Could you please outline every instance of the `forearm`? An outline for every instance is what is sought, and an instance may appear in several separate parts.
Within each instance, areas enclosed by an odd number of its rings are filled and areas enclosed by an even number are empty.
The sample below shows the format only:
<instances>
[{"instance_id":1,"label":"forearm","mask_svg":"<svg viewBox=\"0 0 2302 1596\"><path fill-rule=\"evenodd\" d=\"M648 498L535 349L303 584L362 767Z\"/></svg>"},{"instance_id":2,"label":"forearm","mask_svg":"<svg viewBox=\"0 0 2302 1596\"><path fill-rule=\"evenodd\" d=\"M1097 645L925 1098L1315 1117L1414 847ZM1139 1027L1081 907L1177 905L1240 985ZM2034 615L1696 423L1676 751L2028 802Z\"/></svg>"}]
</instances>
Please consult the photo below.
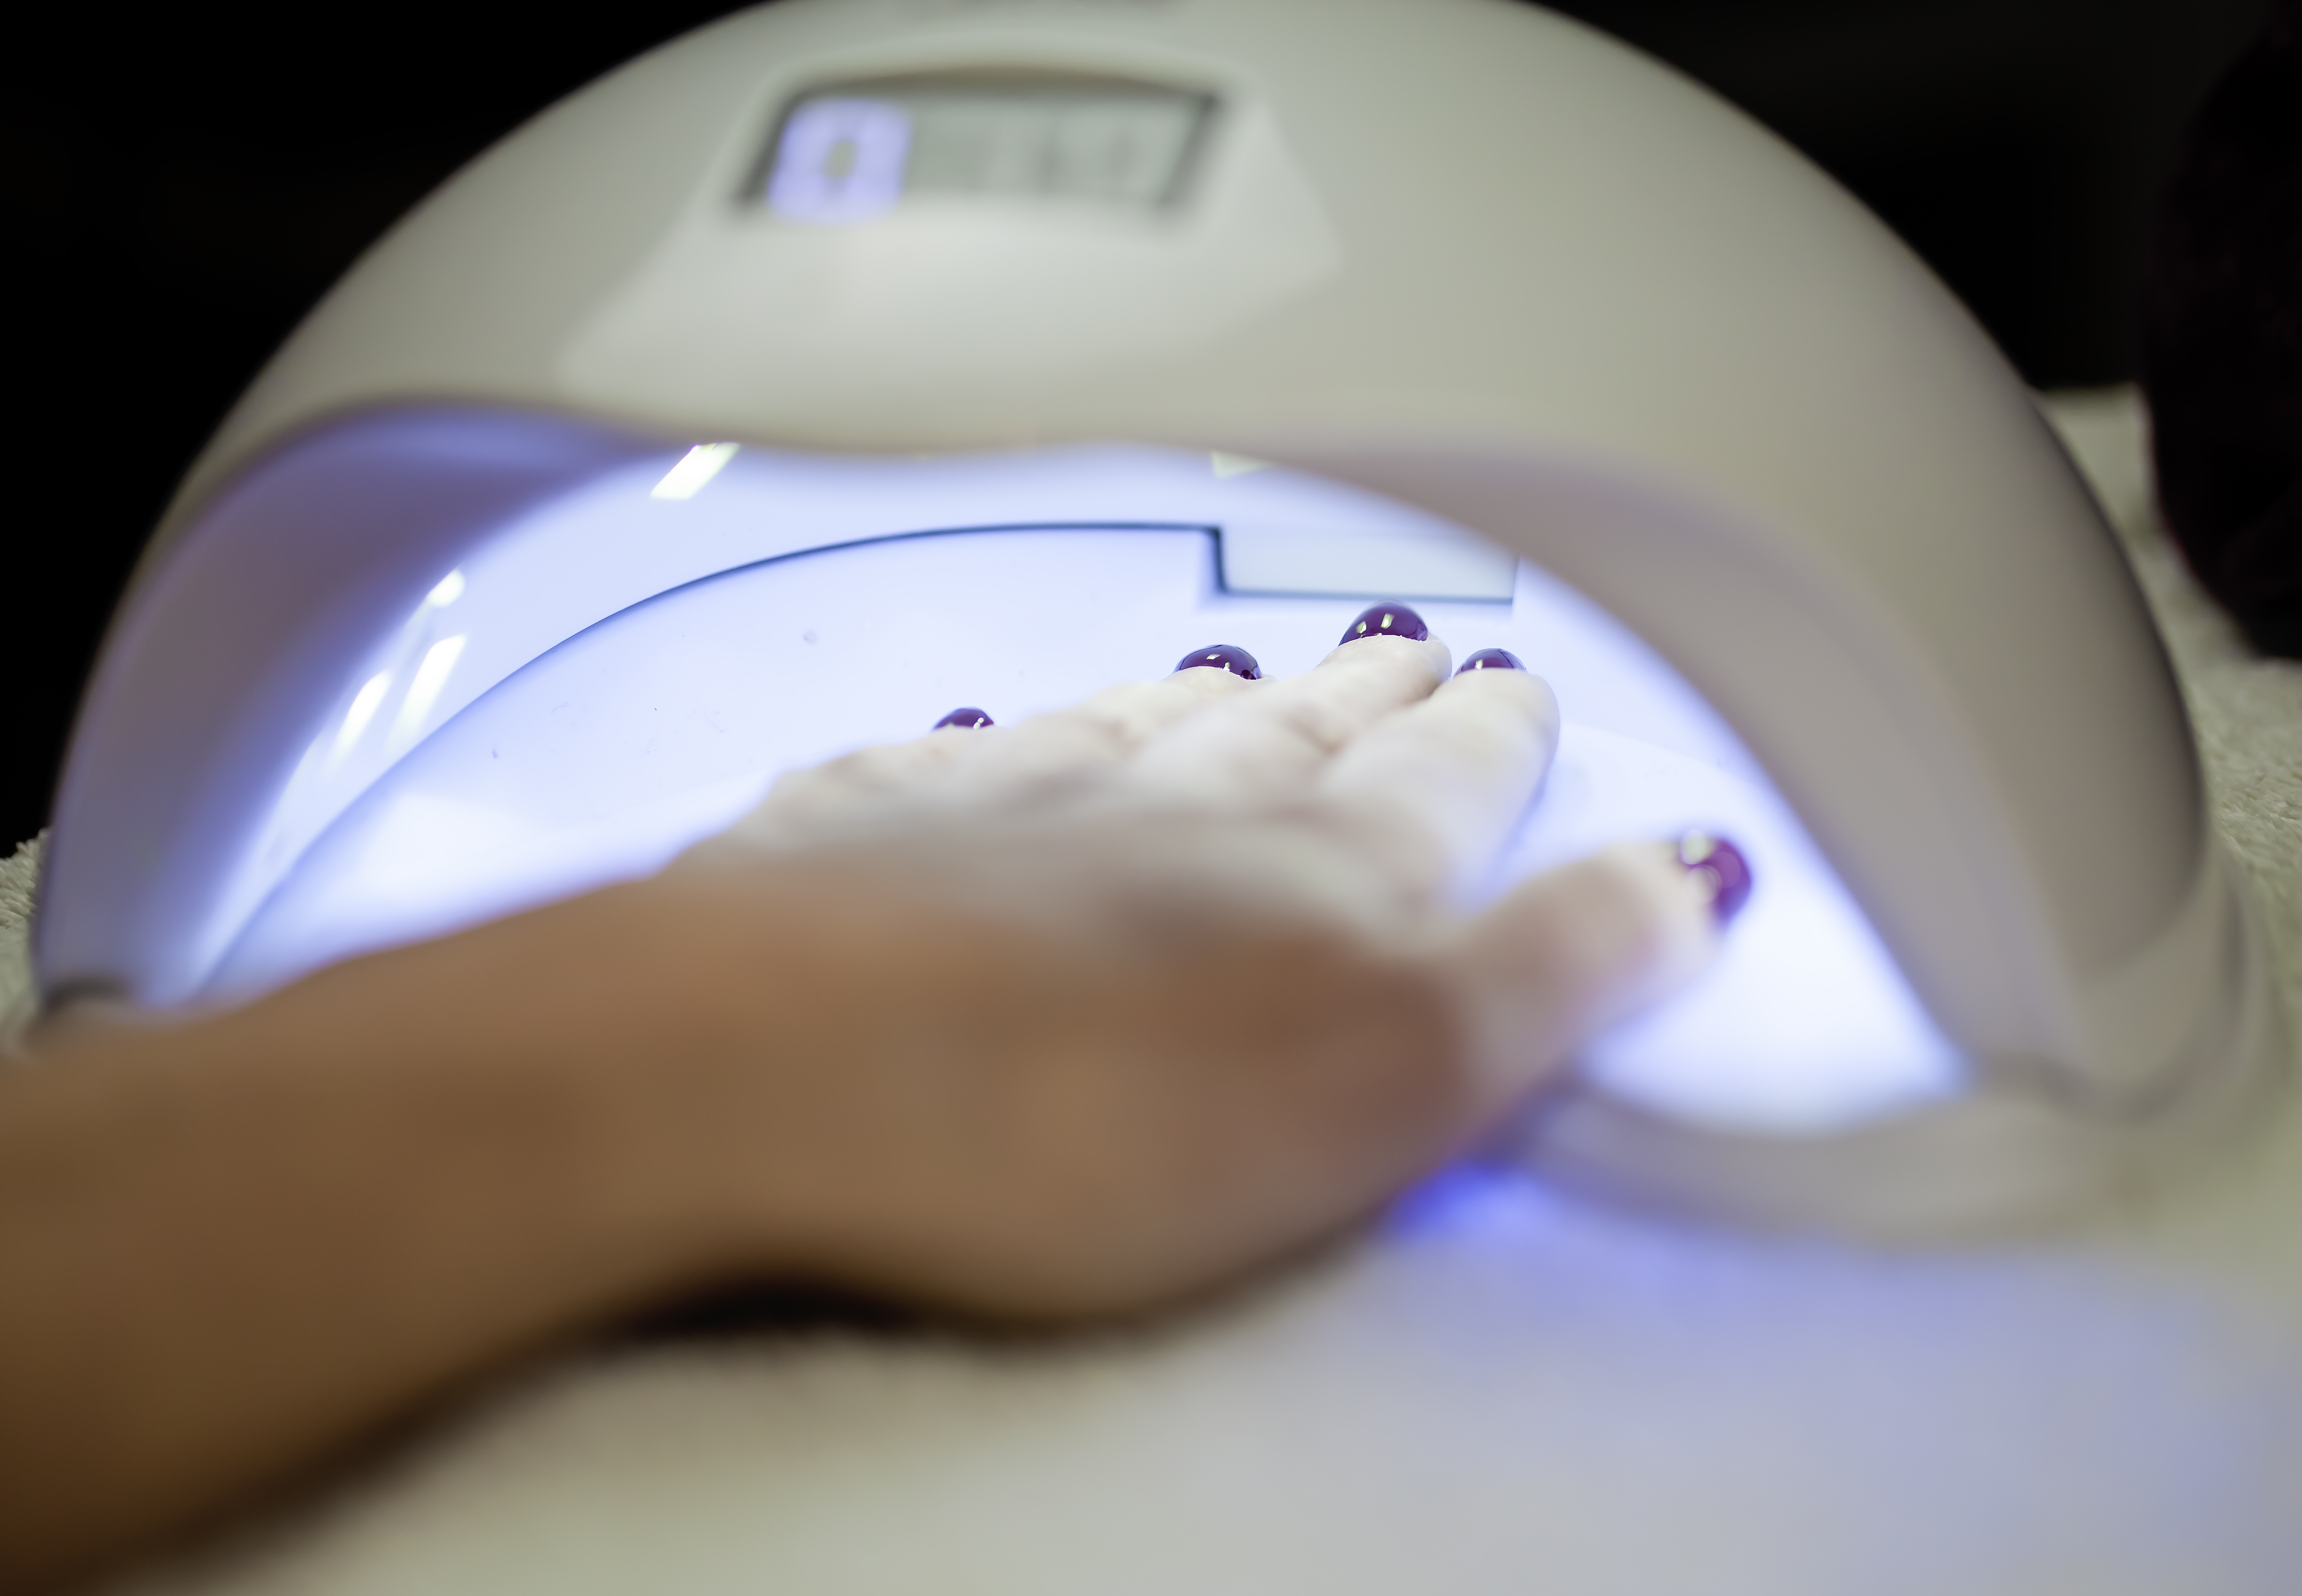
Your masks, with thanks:
<instances>
[{"instance_id":1,"label":"forearm","mask_svg":"<svg viewBox=\"0 0 2302 1596\"><path fill-rule=\"evenodd\" d=\"M1581 1029L1713 938L1707 903L1659 853L1562 873L1514 896L1471 937L1374 938L1294 889L1347 868L1315 834L1212 837L1196 818L978 825L963 832L717 861L325 972L240 1012L164 1030L88 1032L0 1089L0 1576L22 1583L210 1514L508 1357L669 1295L734 1278L795 1274L973 1313L1046 1319L1125 1311L1208 1287L1362 1215L1556 1068Z\"/></svg>"},{"instance_id":2,"label":"forearm","mask_svg":"<svg viewBox=\"0 0 2302 1596\"><path fill-rule=\"evenodd\" d=\"M508 1355L702 1279L729 1262L730 1241L633 1094L650 1072L605 1065L622 1039L587 1023L583 994L560 1015L507 1015L490 991L542 992L518 966L564 956L567 938L611 934L632 915L576 912L350 966L254 1008L187 1026L81 1035L0 1087L0 1567L13 1585L168 1527L241 1496Z\"/></svg>"}]
</instances>

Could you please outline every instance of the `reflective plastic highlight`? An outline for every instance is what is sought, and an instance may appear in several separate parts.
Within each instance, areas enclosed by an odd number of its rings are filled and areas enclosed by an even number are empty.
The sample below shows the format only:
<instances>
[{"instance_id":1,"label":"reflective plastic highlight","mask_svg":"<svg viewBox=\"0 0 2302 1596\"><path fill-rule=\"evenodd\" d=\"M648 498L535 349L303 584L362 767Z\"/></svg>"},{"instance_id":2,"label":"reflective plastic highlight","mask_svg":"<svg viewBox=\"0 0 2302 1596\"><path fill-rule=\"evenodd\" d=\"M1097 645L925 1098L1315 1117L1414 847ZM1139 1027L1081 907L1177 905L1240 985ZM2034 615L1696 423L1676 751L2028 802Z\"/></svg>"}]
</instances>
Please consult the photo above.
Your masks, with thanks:
<instances>
[{"instance_id":1,"label":"reflective plastic highlight","mask_svg":"<svg viewBox=\"0 0 2302 1596\"><path fill-rule=\"evenodd\" d=\"M391 674L387 670L370 677L362 686L349 707L334 742L333 752L340 759L355 746L380 708L391 683Z\"/></svg>"},{"instance_id":2,"label":"reflective plastic highlight","mask_svg":"<svg viewBox=\"0 0 2302 1596\"><path fill-rule=\"evenodd\" d=\"M428 649L407 690L394 724L392 743L403 748L416 741L431 711L465 647L466 639L459 634L441 640Z\"/></svg>"},{"instance_id":3,"label":"reflective plastic highlight","mask_svg":"<svg viewBox=\"0 0 2302 1596\"><path fill-rule=\"evenodd\" d=\"M434 609L442 609L453 604L465 592L466 582L462 570L452 570L435 585L426 596L425 604Z\"/></svg>"},{"instance_id":4,"label":"reflective plastic highlight","mask_svg":"<svg viewBox=\"0 0 2302 1596\"><path fill-rule=\"evenodd\" d=\"M649 495L655 500L680 501L691 499L712 480L737 453L740 447L732 441L694 445L655 485ZM451 573L451 579L460 580L458 575Z\"/></svg>"}]
</instances>

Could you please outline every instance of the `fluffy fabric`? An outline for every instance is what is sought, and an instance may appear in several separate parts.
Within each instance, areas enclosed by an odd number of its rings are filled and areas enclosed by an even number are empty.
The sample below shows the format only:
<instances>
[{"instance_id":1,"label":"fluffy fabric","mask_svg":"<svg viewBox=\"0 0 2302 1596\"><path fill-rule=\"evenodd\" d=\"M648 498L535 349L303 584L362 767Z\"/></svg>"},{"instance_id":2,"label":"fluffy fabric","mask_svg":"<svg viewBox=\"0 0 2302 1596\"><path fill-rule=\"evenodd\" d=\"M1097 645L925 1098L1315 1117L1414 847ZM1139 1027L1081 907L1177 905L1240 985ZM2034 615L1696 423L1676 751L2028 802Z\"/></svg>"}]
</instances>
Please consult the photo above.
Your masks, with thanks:
<instances>
[{"instance_id":1,"label":"fluffy fabric","mask_svg":"<svg viewBox=\"0 0 2302 1596\"><path fill-rule=\"evenodd\" d=\"M2302 0L2281 0L2264 34L2214 94L2183 145L2163 205L2146 280L2146 384L2155 418L2157 464L2167 519L2205 587L2225 603L2262 650L2302 656Z\"/></svg>"},{"instance_id":2,"label":"fluffy fabric","mask_svg":"<svg viewBox=\"0 0 2302 1596\"><path fill-rule=\"evenodd\" d=\"M0 1056L4 1056L34 1012L34 994L29 959L29 931L42 847L46 835L45 830L39 836L21 844L8 859L0 861Z\"/></svg>"},{"instance_id":3,"label":"fluffy fabric","mask_svg":"<svg viewBox=\"0 0 2302 1596\"><path fill-rule=\"evenodd\" d=\"M2198 739L2220 832L2245 869L2273 940L2290 996L2302 1004L2302 664L2259 652L2198 583L2154 509L2149 416L2135 391L2121 389L2049 396L2046 408L2116 526L2172 657Z\"/></svg>"}]
</instances>

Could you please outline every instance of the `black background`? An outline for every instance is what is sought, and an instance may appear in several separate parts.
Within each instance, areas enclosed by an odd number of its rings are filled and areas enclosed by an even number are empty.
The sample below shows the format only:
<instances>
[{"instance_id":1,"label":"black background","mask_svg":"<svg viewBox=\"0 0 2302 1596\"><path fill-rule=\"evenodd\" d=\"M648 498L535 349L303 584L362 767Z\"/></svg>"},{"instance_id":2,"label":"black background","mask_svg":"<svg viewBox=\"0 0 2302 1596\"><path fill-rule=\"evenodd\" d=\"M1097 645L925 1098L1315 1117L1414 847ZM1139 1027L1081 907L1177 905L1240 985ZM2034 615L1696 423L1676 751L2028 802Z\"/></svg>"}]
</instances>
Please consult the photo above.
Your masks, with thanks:
<instances>
[{"instance_id":1,"label":"black background","mask_svg":"<svg viewBox=\"0 0 2302 1596\"><path fill-rule=\"evenodd\" d=\"M0 623L0 848L42 826L75 698L120 584L172 484L236 395L328 285L401 212L467 159L540 108L647 46L737 7L713 4L603 4L586 12L513 0L340 0L324 6L59 7L8 24L0 107L0 191L15 421L6 429L6 612ZM2113 382L2133 374L2135 281L2154 197L2184 120L2263 15L2261 0L1588 0L1559 6L1676 63L1785 135L1881 212L1967 299L2032 382L2044 386Z\"/></svg>"}]
</instances>

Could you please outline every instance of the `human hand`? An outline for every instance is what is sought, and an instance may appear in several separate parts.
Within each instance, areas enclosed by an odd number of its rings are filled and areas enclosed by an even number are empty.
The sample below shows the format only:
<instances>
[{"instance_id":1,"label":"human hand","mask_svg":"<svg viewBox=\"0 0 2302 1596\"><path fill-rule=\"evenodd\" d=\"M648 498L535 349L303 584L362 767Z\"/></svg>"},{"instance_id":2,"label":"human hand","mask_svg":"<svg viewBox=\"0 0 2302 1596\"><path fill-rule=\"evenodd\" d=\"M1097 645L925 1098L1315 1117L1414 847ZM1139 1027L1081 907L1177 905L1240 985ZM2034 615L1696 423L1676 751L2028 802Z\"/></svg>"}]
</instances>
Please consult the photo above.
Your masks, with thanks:
<instances>
[{"instance_id":1,"label":"human hand","mask_svg":"<svg viewBox=\"0 0 2302 1596\"><path fill-rule=\"evenodd\" d=\"M745 821L654 878L323 970L242 1008L154 1025L67 1024L38 1043L47 1066L0 1078L0 1271L17 1289L0 1326L0 1589L56 1576L220 1510L491 1366L618 1315L737 1279L817 1279L981 1315L1049 1319L1136 1308L1206 1288L1348 1223L1555 1074L1586 1033L1700 968L1740 885L1731 852L1688 871L1663 847L1618 849L1479 903L1483 878L1540 782L1558 731L1550 690L1512 668L1452 676L1437 641L1374 635L1286 682L1196 667L1010 728L943 731L787 777Z\"/></svg>"},{"instance_id":2,"label":"human hand","mask_svg":"<svg viewBox=\"0 0 2302 1596\"><path fill-rule=\"evenodd\" d=\"M702 995L734 1032L712 1065L681 1079L706 1116L685 1138L729 1176L721 1204L762 1216L760 1264L980 1312L1054 1316L1131 1307L1211 1283L1364 1214L1558 1071L1584 1035L1688 979L1716 945L1715 875L1683 869L1668 846L1619 848L1479 904L1480 889L1542 778L1558 739L1558 706L1543 681L1514 667L1449 673L1449 651L1402 606L1368 612L1402 624L1341 644L1314 671L1281 682L1244 676L1238 651L1205 650L1164 680L1120 686L1012 727L946 728L789 776L734 830L692 851L654 888L688 901L692 926L773 917L751 976L730 970ZM753 1138L777 1124L772 1171Z\"/></svg>"}]
</instances>

